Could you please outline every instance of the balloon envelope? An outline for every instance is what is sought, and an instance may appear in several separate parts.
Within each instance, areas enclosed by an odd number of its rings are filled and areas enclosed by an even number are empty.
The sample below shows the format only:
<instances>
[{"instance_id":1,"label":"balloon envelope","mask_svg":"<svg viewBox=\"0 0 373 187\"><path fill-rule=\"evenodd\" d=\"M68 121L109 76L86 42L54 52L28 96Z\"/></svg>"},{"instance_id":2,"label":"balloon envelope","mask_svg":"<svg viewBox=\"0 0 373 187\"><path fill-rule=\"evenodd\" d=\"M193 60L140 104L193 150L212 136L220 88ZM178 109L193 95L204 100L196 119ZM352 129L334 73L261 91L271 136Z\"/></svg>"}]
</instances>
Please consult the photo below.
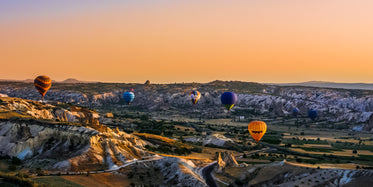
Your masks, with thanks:
<instances>
[{"instance_id":1,"label":"balloon envelope","mask_svg":"<svg viewBox=\"0 0 373 187\"><path fill-rule=\"evenodd\" d=\"M135 96L136 95L132 92L126 92L123 94L123 98L126 103L129 104L134 100Z\"/></svg>"},{"instance_id":2,"label":"balloon envelope","mask_svg":"<svg viewBox=\"0 0 373 187\"><path fill-rule=\"evenodd\" d=\"M298 108L294 108L292 111L292 115L295 117L297 117L297 116L299 113L299 109Z\"/></svg>"},{"instance_id":3,"label":"balloon envelope","mask_svg":"<svg viewBox=\"0 0 373 187\"><path fill-rule=\"evenodd\" d=\"M313 121L317 118L318 114L317 110L312 109L311 110L310 109L308 113L309 119L310 117Z\"/></svg>"},{"instance_id":4,"label":"balloon envelope","mask_svg":"<svg viewBox=\"0 0 373 187\"><path fill-rule=\"evenodd\" d=\"M50 88L52 83L51 79L47 76L38 76L38 77L34 79L34 85L35 87L42 96L43 98L44 96Z\"/></svg>"},{"instance_id":5,"label":"balloon envelope","mask_svg":"<svg viewBox=\"0 0 373 187\"><path fill-rule=\"evenodd\" d=\"M222 104L226 107L227 110L229 110L236 104L237 100L237 95L235 93L231 92L226 92L221 95L221 100Z\"/></svg>"},{"instance_id":6,"label":"balloon envelope","mask_svg":"<svg viewBox=\"0 0 373 187\"><path fill-rule=\"evenodd\" d=\"M256 142L259 142L260 140L264 135L267 129L267 126L265 122L261 121L253 121L249 123L248 128L249 131L251 135Z\"/></svg>"},{"instance_id":7,"label":"balloon envelope","mask_svg":"<svg viewBox=\"0 0 373 187\"><path fill-rule=\"evenodd\" d=\"M191 92L190 95L189 94L191 100L194 105L196 104L201 97L201 96L200 92L199 92L195 90Z\"/></svg>"}]
</instances>

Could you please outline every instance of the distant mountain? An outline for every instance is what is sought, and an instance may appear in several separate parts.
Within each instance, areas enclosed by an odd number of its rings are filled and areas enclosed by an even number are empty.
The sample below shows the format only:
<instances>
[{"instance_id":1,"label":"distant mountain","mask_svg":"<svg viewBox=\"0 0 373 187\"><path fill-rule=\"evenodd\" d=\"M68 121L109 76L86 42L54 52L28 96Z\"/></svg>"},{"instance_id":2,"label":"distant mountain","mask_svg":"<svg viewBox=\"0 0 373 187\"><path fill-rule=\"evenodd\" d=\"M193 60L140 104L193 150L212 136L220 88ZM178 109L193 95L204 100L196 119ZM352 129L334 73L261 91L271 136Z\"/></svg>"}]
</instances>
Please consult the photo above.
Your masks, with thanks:
<instances>
[{"instance_id":1,"label":"distant mountain","mask_svg":"<svg viewBox=\"0 0 373 187\"><path fill-rule=\"evenodd\" d=\"M274 84L272 85L289 86L307 86L314 87L333 88L352 89L373 90L373 84L367 83L338 83L332 82L314 81L307 81L309 82L293 83L286 83Z\"/></svg>"},{"instance_id":2,"label":"distant mountain","mask_svg":"<svg viewBox=\"0 0 373 187\"><path fill-rule=\"evenodd\" d=\"M20 80L4 79L0 79L0 82L20 82L29 83L33 83L34 81L34 79L30 79Z\"/></svg>"},{"instance_id":3,"label":"distant mountain","mask_svg":"<svg viewBox=\"0 0 373 187\"><path fill-rule=\"evenodd\" d=\"M88 83L88 81L81 81L73 78L69 78L65 80L60 82L61 83Z\"/></svg>"},{"instance_id":4,"label":"distant mountain","mask_svg":"<svg viewBox=\"0 0 373 187\"><path fill-rule=\"evenodd\" d=\"M32 79L25 79L27 80L24 80L21 82L32 83L35 81Z\"/></svg>"},{"instance_id":5,"label":"distant mountain","mask_svg":"<svg viewBox=\"0 0 373 187\"><path fill-rule=\"evenodd\" d=\"M4 79L0 79L0 82L23 82L20 80L16 80Z\"/></svg>"},{"instance_id":6,"label":"distant mountain","mask_svg":"<svg viewBox=\"0 0 373 187\"><path fill-rule=\"evenodd\" d=\"M96 83L93 81L83 81L72 78L69 78L63 81L58 81L52 80L53 83L80 83ZM5 79L0 79L0 82L16 82L33 83L34 81L34 79L17 80Z\"/></svg>"}]
</instances>

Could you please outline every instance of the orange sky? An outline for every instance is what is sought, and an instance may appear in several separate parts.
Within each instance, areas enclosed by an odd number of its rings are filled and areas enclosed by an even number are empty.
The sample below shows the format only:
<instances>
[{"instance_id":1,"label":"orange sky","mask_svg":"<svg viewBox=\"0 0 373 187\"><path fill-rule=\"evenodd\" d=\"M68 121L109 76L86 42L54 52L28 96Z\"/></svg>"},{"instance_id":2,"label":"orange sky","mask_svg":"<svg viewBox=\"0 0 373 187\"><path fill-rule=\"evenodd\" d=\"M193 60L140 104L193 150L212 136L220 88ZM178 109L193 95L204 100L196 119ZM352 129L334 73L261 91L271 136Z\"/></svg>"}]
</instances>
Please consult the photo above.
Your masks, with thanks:
<instances>
[{"instance_id":1,"label":"orange sky","mask_svg":"<svg viewBox=\"0 0 373 187\"><path fill-rule=\"evenodd\" d=\"M40 74L49 75L52 79L61 80L68 78L113 82L144 82L148 79L154 82L166 83L173 82L208 82L214 80L236 80L260 82L299 82L313 80L344 82L373 82L373 10L373 2L369 0L280 0L190 0L186 1L176 0L139 0L135 2L124 0L103 1L99 0L85 1L81 0L49 1L34 0L29 2L15 3L10 0L0 1L0 79L22 79L33 78Z\"/></svg>"}]
</instances>

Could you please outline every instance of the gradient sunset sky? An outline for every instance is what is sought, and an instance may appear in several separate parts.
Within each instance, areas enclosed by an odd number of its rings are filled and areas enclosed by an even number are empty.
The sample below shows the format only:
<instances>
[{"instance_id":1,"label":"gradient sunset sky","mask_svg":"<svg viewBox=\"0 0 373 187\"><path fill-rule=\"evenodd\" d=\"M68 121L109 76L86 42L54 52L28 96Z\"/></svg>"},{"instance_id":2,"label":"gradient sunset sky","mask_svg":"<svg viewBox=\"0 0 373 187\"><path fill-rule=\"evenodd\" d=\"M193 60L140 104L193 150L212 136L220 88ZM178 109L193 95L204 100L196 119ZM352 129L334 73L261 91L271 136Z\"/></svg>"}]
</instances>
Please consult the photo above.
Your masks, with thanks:
<instances>
[{"instance_id":1,"label":"gradient sunset sky","mask_svg":"<svg viewBox=\"0 0 373 187\"><path fill-rule=\"evenodd\" d=\"M50 76L53 80L73 79L112 82L144 82L148 79L152 82L164 83L183 82L209 82L217 79L262 82L298 82L316 80L342 82L364 82L373 83L373 1L369 0L182 0L23 0L0 0L0 79L29 79L41 74Z\"/></svg>"}]
</instances>

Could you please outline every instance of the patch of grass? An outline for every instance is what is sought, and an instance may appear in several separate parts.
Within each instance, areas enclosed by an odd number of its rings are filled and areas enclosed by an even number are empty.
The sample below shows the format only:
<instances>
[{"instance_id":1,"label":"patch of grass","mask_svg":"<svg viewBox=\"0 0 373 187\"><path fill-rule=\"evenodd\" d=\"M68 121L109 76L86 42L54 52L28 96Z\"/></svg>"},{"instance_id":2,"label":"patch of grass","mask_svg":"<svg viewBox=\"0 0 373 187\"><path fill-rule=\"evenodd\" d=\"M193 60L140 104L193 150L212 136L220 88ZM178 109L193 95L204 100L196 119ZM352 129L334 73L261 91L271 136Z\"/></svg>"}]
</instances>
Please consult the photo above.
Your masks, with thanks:
<instances>
[{"instance_id":1,"label":"patch of grass","mask_svg":"<svg viewBox=\"0 0 373 187\"><path fill-rule=\"evenodd\" d=\"M252 165L259 164L269 164L272 162L257 162L243 161L236 161L240 164L243 163L250 164L254 164Z\"/></svg>"},{"instance_id":2,"label":"patch of grass","mask_svg":"<svg viewBox=\"0 0 373 187\"><path fill-rule=\"evenodd\" d=\"M48 175L48 177L44 177L32 178L30 179L32 180L39 184L45 185L49 187L58 187L62 186L67 187L83 187L83 186L70 181L58 176L49 177Z\"/></svg>"},{"instance_id":3,"label":"patch of grass","mask_svg":"<svg viewBox=\"0 0 373 187\"><path fill-rule=\"evenodd\" d=\"M283 142L285 144L303 145L306 144L318 144L325 145L330 144L325 140L321 140L307 139L291 138L293 139L288 138L286 139L284 139Z\"/></svg>"},{"instance_id":4,"label":"patch of grass","mask_svg":"<svg viewBox=\"0 0 373 187\"><path fill-rule=\"evenodd\" d=\"M160 140L161 141L172 145L176 143L178 141L169 138L157 135L145 133L133 133L133 135L134 135L145 138L146 139Z\"/></svg>"},{"instance_id":5,"label":"patch of grass","mask_svg":"<svg viewBox=\"0 0 373 187\"><path fill-rule=\"evenodd\" d=\"M281 139L279 136L263 136L262 140L260 141L266 142L272 144L280 144L282 140Z\"/></svg>"},{"instance_id":6,"label":"patch of grass","mask_svg":"<svg viewBox=\"0 0 373 187\"><path fill-rule=\"evenodd\" d=\"M158 147L153 147L148 145L144 147L150 151L157 151L163 153L168 153L166 154L174 153L179 155L190 154L193 147L187 144L162 136L144 133L133 133L133 134L153 143L159 145Z\"/></svg>"},{"instance_id":7,"label":"patch of grass","mask_svg":"<svg viewBox=\"0 0 373 187\"><path fill-rule=\"evenodd\" d=\"M362 155L358 154L359 157L357 157L361 160L373 161L373 155Z\"/></svg>"},{"instance_id":8,"label":"patch of grass","mask_svg":"<svg viewBox=\"0 0 373 187\"><path fill-rule=\"evenodd\" d=\"M330 153L334 151L343 151L342 149L332 148L316 147L297 147L300 148L306 151L319 152L325 152Z\"/></svg>"},{"instance_id":9,"label":"patch of grass","mask_svg":"<svg viewBox=\"0 0 373 187\"><path fill-rule=\"evenodd\" d=\"M18 177L14 175L7 174L0 172L0 178L3 178L3 181L7 183L14 184L17 186L20 185L18 186L32 187L37 186L34 181L27 179L19 177Z\"/></svg>"}]
</instances>

